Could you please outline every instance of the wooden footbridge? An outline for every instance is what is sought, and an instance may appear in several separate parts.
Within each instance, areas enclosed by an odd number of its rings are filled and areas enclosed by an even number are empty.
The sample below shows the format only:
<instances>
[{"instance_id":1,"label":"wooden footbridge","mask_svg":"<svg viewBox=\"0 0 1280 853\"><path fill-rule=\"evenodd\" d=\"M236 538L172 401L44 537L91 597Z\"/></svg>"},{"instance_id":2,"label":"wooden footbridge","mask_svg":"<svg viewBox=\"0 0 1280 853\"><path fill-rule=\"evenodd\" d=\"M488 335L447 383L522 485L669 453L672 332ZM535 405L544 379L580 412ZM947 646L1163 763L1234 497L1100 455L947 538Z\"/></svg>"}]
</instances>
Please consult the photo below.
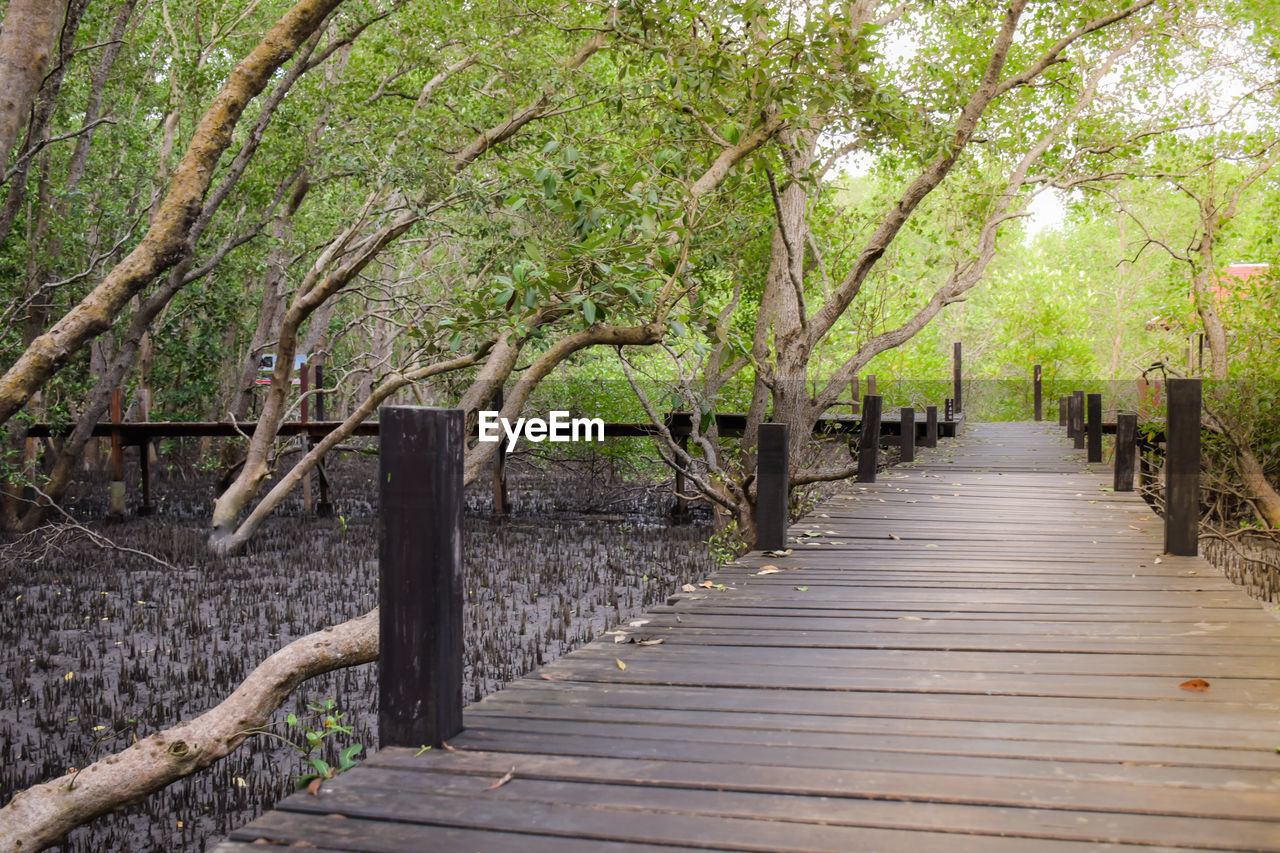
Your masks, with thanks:
<instances>
[{"instance_id":1,"label":"wooden footbridge","mask_svg":"<svg viewBox=\"0 0 1280 853\"><path fill-rule=\"evenodd\" d=\"M789 556L747 555L661 607L466 709L464 730L443 749L386 748L321 788L319 796L293 795L217 848L226 853L277 843L331 850L392 851L651 851L681 848L751 851L1065 851L1132 848L1280 851L1280 621L1197 557L1163 555L1162 522L1137 495L1110 491L1113 476L1046 423L970 424L963 435L823 504L790 529Z\"/></svg>"}]
</instances>

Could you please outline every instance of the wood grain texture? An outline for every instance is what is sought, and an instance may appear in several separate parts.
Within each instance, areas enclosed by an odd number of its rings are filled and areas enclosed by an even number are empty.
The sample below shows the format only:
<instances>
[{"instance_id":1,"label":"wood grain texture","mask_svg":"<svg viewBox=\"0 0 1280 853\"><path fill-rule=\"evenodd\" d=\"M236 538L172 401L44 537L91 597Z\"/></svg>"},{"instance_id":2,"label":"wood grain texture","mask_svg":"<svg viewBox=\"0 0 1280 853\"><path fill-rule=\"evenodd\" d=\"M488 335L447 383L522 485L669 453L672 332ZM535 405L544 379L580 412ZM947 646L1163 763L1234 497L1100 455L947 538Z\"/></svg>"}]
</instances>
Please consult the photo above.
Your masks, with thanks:
<instances>
[{"instance_id":1,"label":"wood grain texture","mask_svg":"<svg viewBox=\"0 0 1280 853\"><path fill-rule=\"evenodd\" d=\"M1061 851L1110 849L1280 851L1280 622L1199 558L1162 555L1163 522L1134 492L1112 492L1113 472L1089 463L1053 423L967 424L965 433L827 501L788 530L789 557L745 554L711 578L725 587L681 594L622 629L625 643L606 636L467 708L466 729L443 750L384 749L313 796L299 795L233 835L224 853L259 839L355 850L655 850L679 848L769 851ZM1208 693L1179 688L1193 677L1210 682Z\"/></svg>"}]
</instances>

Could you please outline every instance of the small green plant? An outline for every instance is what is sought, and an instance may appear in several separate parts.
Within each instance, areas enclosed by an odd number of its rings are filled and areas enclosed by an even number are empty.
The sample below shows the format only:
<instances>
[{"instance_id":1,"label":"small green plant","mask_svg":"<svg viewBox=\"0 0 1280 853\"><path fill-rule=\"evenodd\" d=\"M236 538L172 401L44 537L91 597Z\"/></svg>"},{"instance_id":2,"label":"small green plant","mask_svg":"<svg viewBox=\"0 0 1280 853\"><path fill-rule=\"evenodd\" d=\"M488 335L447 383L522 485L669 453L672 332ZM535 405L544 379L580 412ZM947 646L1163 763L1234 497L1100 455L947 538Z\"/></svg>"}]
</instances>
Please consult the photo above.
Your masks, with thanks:
<instances>
[{"instance_id":1,"label":"small green plant","mask_svg":"<svg viewBox=\"0 0 1280 853\"><path fill-rule=\"evenodd\" d=\"M707 542L712 560L717 566L730 562L746 550L744 543L739 533L736 519L725 528L709 537Z\"/></svg>"},{"instance_id":2,"label":"small green plant","mask_svg":"<svg viewBox=\"0 0 1280 853\"><path fill-rule=\"evenodd\" d=\"M336 751L336 764L324 760L325 742L341 739L337 736L352 736L352 727L341 724L346 712L338 711L335 699L327 698L321 703L308 703L307 708L315 714L315 727L301 720L294 712L287 715L286 722L291 730L296 729L302 734L303 742L289 741L302 756L304 765L311 770L297 776L297 787L304 790L315 781L329 779L356 766L355 756L363 750L363 744L353 743Z\"/></svg>"}]
</instances>

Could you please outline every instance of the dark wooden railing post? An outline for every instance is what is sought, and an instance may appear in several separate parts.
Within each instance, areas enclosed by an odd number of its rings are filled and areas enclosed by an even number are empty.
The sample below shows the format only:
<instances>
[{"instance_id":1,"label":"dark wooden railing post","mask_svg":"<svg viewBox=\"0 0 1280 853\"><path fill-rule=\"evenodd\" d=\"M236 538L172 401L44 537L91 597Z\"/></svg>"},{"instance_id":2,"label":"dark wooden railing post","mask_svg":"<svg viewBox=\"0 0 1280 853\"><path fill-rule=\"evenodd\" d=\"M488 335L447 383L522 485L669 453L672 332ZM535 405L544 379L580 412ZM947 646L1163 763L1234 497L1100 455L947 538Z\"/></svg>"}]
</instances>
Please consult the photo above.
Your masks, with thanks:
<instances>
[{"instance_id":1,"label":"dark wooden railing post","mask_svg":"<svg viewBox=\"0 0 1280 853\"><path fill-rule=\"evenodd\" d=\"M928 406L926 409L926 426L923 446L933 448L937 446L938 436L938 420L937 416L938 412L937 406Z\"/></svg>"},{"instance_id":2,"label":"dark wooden railing post","mask_svg":"<svg viewBox=\"0 0 1280 853\"><path fill-rule=\"evenodd\" d=\"M1042 372L1042 365L1036 364L1033 369L1033 393L1034 419L1037 423L1043 420Z\"/></svg>"},{"instance_id":3,"label":"dark wooden railing post","mask_svg":"<svg viewBox=\"0 0 1280 853\"><path fill-rule=\"evenodd\" d=\"M785 423L764 423L759 426L757 454L757 522L755 550L785 550L789 505L789 425Z\"/></svg>"},{"instance_id":4,"label":"dark wooden railing post","mask_svg":"<svg viewBox=\"0 0 1280 853\"><path fill-rule=\"evenodd\" d=\"M330 497L329 484L325 459L323 457L317 462L316 469L320 492L320 500L316 507L316 516L325 518L333 516L333 508ZM316 391L315 395L316 405L316 421L327 421L326 402L326 395L324 391L324 374L323 365L317 364L314 369Z\"/></svg>"},{"instance_id":5,"label":"dark wooden railing post","mask_svg":"<svg viewBox=\"0 0 1280 853\"><path fill-rule=\"evenodd\" d=\"M492 476L493 514L497 516L507 515L510 511L510 502L508 490L505 465L506 449L506 438L500 434L493 461ZM504 395L502 387L495 391L493 402L496 410L500 412L504 405Z\"/></svg>"},{"instance_id":6,"label":"dark wooden railing post","mask_svg":"<svg viewBox=\"0 0 1280 853\"><path fill-rule=\"evenodd\" d=\"M875 482L878 457L881 423L882 397L875 395L865 395L862 401L862 417L858 451L857 482Z\"/></svg>"},{"instance_id":7,"label":"dark wooden railing post","mask_svg":"<svg viewBox=\"0 0 1280 853\"><path fill-rule=\"evenodd\" d=\"M1117 418L1116 449L1113 490L1117 492L1124 491L1132 491L1135 467L1137 413L1118 413Z\"/></svg>"},{"instance_id":8,"label":"dark wooden railing post","mask_svg":"<svg viewBox=\"0 0 1280 853\"><path fill-rule=\"evenodd\" d=\"M111 479L109 486L108 515L118 518L125 514L125 491L122 438L118 427L122 421L122 390L117 388L112 391L110 410L113 427L110 439L110 457Z\"/></svg>"},{"instance_id":9,"label":"dark wooden railing post","mask_svg":"<svg viewBox=\"0 0 1280 853\"><path fill-rule=\"evenodd\" d=\"M149 440L143 441L140 447L140 455L139 459L142 499L142 503L138 508L137 513L140 517L151 516L154 512L154 505L152 500L151 477L151 444Z\"/></svg>"},{"instance_id":10,"label":"dark wooden railing post","mask_svg":"<svg viewBox=\"0 0 1280 853\"><path fill-rule=\"evenodd\" d=\"M1165 516L1165 551L1172 555L1195 556L1198 552L1198 530L1200 515L1199 483L1201 446L1201 379L1169 379L1168 383Z\"/></svg>"},{"instance_id":11,"label":"dark wooden railing post","mask_svg":"<svg viewBox=\"0 0 1280 853\"><path fill-rule=\"evenodd\" d=\"M437 746L462 730L463 626L464 581L462 559L464 416L462 410L401 406L382 407L380 415L380 582L379 738L382 746Z\"/></svg>"},{"instance_id":12,"label":"dark wooden railing post","mask_svg":"<svg viewBox=\"0 0 1280 853\"><path fill-rule=\"evenodd\" d=\"M915 411L913 407L902 407L900 411L900 422L901 426L900 445L901 462L914 462L916 433L915 418Z\"/></svg>"},{"instance_id":13,"label":"dark wooden railing post","mask_svg":"<svg viewBox=\"0 0 1280 853\"><path fill-rule=\"evenodd\" d=\"M953 356L953 389L954 411L957 414L963 411L962 394L962 347L961 342L955 342Z\"/></svg>"},{"instance_id":14,"label":"dark wooden railing post","mask_svg":"<svg viewBox=\"0 0 1280 853\"><path fill-rule=\"evenodd\" d=\"M1070 407L1069 420L1071 436L1074 440L1074 448L1084 450L1086 437L1084 419L1084 409L1085 403L1083 390L1077 390L1073 392Z\"/></svg>"},{"instance_id":15,"label":"dark wooden railing post","mask_svg":"<svg viewBox=\"0 0 1280 853\"><path fill-rule=\"evenodd\" d=\"M1091 463L1098 463L1102 461L1102 394L1090 393L1087 397L1087 461Z\"/></svg>"},{"instance_id":16,"label":"dark wooden railing post","mask_svg":"<svg viewBox=\"0 0 1280 853\"><path fill-rule=\"evenodd\" d=\"M690 520L689 501L684 497L687 487L684 467L676 467L674 488L676 493L676 502L672 514L674 524L685 524ZM689 435L679 435L678 443L682 451L687 455L689 446ZM675 461L680 466L684 465L683 459L677 457Z\"/></svg>"},{"instance_id":17,"label":"dark wooden railing post","mask_svg":"<svg viewBox=\"0 0 1280 853\"><path fill-rule=\"evenodd\" d=\"M1068 427L1069 397L1060 397L1058 411L1059 426Z\"/></svg>"}]
</instances>

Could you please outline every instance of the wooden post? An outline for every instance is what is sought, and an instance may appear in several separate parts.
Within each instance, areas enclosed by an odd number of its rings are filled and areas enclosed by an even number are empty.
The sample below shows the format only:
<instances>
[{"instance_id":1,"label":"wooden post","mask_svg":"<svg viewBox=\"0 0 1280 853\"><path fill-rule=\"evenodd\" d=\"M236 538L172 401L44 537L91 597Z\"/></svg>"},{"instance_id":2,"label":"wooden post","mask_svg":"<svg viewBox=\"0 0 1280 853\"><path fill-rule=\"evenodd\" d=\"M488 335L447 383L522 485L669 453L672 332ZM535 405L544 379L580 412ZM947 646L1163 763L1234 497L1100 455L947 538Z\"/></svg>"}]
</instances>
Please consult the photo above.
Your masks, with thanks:
<instances>
[{"instance_id":1,"label":"wooden post","mask_svg":"<svg viewBox=\"0 0 1280 853\"><path fill-rule=\"evenodd\" d=\"M962 347L961 342L954 342L953 367L953 387L954 410L957 414L963 411L962 396Z\"/></svg>"},{"instance_id":2,"label":"wooden post","mask_svg":"<svg viewBox=\"0 0 1280 853\"><path fill-rule=\"evenodd\" d=\"M867 376L867 395L874 396L877 394L877 382L875 374Z\"/></svg>"},{"instance_id":3,"label":"wooden post","mask_svg":"<svg viewBox=\"0 0 1280 853\"><path fill-rule=\"evenodd\" d=\"M923 444L925 447L936 448L938 439L938 421L937 416L938 412L936 406L928 406L926 409L926 428Z\"/></svg>"},{"instance_id":4,"label":"wooden post","mask_svg":"<svg viewBox=\"0 0 1280 853\"><path fill-rule=\"evenodd\" d=\"M950 422L954 420L954 401L950 398L946 398L944 401L944 419L946 422Z\"/></svg>"},{"instance_id":5,"label":"wooden post","mask_svg":"<svg viewBox=\"0 0 1280 853\"><path fill-rule=\"evenodd\" d=\"M1201 379L1169 379L1168 384L1165 519L1165 551L1172 555L1195 556L1198 552L1198 529L1200 514L1200 495L1199 488L1201 441Z\"/></svg>"},{"instance_id":6,"label":"wooden post","mask_svg":"<svg viewBox=\"0 0 1280 853\"><path fill-rule=\"evenodd\" d=\"M1036 363L1033 368L1033 395L1034 419L1037 423L1043 420L1042 374L1042 366Z\"/></svg>"},{"instance_id":7,"label":"wooden post","mask_svg":"<svg viewBox=\"0 0 1280 853\"><path fill-rule=\"evenodd\" d=\"M1135 467L1136 433L1137 417L1136 413L1119 413L1117 417L1116 450L1113 487L1114 492L1132 491Z\"/></svg>"},{"instance_id":8,"label":"wooden post","mask_svg":"<svg viewBox=\"0 0 1280 853\"><path fill-rule=\"evenodd\" d=\"M462 410L388 405L380 410L380 582L379 737L381 746L436 747L462 730L463 626L464 581L462 559L464 418Z\"/></svg>"},{"instance_id":9,"label":"wooden post","mask_svg":"<svg viewBox=\"0 0 1280 853\"><path fill-rule=\"evenodd\" d=\"M678 467L675 474L675 482L676 500L672 515L675 524L684 524L689 522L689 501L684 497L687 487L684 469ZM689 445L689 435L681 435L677 441L681 449L687 456ZM677 463L684 464L677 458Z\"/></svg>"},{"instance_id":10,"label":"wooden post","mask_svg":"<svg viewBox=\"0 0 1280 853\"><path fill-rule=\"evenodd\" d=\"M326 461L323 457L318 462L316 469L320 490L320 500L316 507L316 513L318 517L326 518L333 516L333 507L330 499L329 482L327 475ZM327 420L326 401L326 394L324 390L324 374L323 365L318 364L314 367L316 391L316 419L322 422Z\"/></svg>"},{"instance_id":11,"label":"wooden post","mask_svg":"<svg viewBox=\"0 0 1280 853\"><path fill-rule=\"evenodd\" d=\"M857 482L875 482L881 426L882 397L876 395L865 395L862 401L862 417L858 453Z\"/></svg>"},{"instance_id":12,"label":"wooden post","mask_svg":"<svg viewBox=\"0 0 1280 853\"><path fill-rule=\"evenodd\" d=\"M1070 408L1070 425L1071 435L1074 440L1074 448L1079 449L1084 449L1086 440L1084 418L1084 409L1085 405L1084 394L1083 390L1075 390L1072 396Z\"/></svg>"},{"instance_id":13,"label":"wooden post","mask_svg":"<svg viewBox=\"0 0 1280 853\"><path fill-rule=\"evenodd\" d=\"M309 421L309 379L310 367L305 362L300 369L301 421L304 426L301 437L302 450L305 455L310 449L310 436L304 427ZM311 475L309 471L302 479L301 488L304 514L310 515L312 511L312 502Z\"/></svg>"},{"instance_id":14,"label":"wooden post","mask_svg":"<svg viewBox=\"0 0 1280 853\"><path fill-rule=\"evenodd\" d=\"M109 486L108 516L118 518L122 517L125 512L125 489L123 463L123 449L121 435L118 427L122 421L122 396L121 389L117 388L112 391L110 410L113 427L110 440L111 449L110 456L111 478Z\"/></svg>"},{"instance_id":15,"label":"wooden post","mask_svg":"<svg viewBox=\"0 0 1280 853\"><path fill-rule=\"evenodd\" d=\"M151 480L151 465L150 450L151 441L147 439L141 443L139 457L142 498L142 504L138 508L137 513L140 517L151 516L154 512L154 506L152 501Z\"/></svg>"},{"instance_id":16,"label":"wooden post","mask_svg":"<svg viewBox=\"0 0 1280 853\"><path fill-rule=\"evenodd\" d=\"M1060 397L1059 400L1058 412L1059 426L1068 427L1069 397Z\"/></svg>"},{"instance_id":17,"label":"wooden post","mask_svg":"<svg viewBox=\"0 0 1280 853\"><path fill-rule=\"evenodd\" d=\"M1097 393L1089 393L1087 397L1087 462L1092 463L1102 462L1102 395Z\"/></svg>"},{"instance_id":18,"label":"wooden post","mask_svg":"<svg viewBox=\"0 0 1280 853\"><path fill-rule=\"evenodd\" d=\"M492 472L493 513L497 516L502 516L508 514L511 508L507 486L507 481L505 469L506 441L500 435L495 454ZM495 392L493 404L499 412L503 409L504 401L503 388L499 387Z\"/></svg>"},{"instance_id":19,"label":"wooden post","mask_svg":"<svg viewBox=\"0 0 1280 853\"><path fill-rule=\"evenodd\" d=\"M755 550L785 550L789 503L789 425L784 423L762 423L758 431L757 464L757 522Z\"/></svg>"},{"instance_id":20,"label":"wooden post","mask_svg":"<svg viewBox=\"0 0 1280 853\"><path fill-rule=\"evenodd\" d=\"M902 407L900 411L901 431L900 440L901 462L914 462L915 438L916 431L915 420L915 411L913 407Z\"/></svg>"}]
</instances>

